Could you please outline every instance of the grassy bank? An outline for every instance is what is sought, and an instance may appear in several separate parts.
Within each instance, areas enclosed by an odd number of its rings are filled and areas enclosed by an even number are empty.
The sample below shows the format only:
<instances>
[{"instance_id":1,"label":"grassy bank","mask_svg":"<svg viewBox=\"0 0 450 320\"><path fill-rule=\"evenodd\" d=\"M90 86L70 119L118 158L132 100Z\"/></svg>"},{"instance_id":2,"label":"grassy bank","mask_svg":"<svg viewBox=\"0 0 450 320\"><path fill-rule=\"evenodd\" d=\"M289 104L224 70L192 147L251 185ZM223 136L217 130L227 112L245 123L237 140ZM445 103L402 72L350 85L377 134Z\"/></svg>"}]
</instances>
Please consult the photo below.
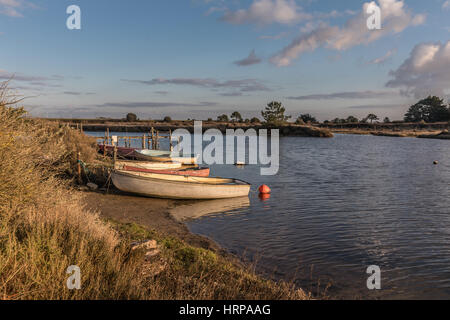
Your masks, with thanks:
<instances>
[{"instance_id":1,"label":"grassy bank","mask_svg":"<svg viewBox=\"0 0 450 320\"><path fill-rule=\"evenodd\" d=\"M448 135L448 130L450 126L449 122L423 123L414 123L393 122L389 123L357 123L335 124L320 124L319 127L328 129L334 133L343 134L351 134L370 135L396 137L414 137L444 139L446 134Z\"/></svg>"},{"instance_id":2,"label":"grassy bank","mask_svg":"<svg viewBox=\"0 0 450 320\"><path fill-rule=\"evenodd\" d=\"M155 120L151 121L144 120L133 122L129 122L122 120L107 120L85 119L50 119L48 120L57 123L66 124L74 128L82 128L86 131L100 132L104 132L108 129L113 132L140 132L147 133L153 128L159 131L166 131L180 129L185 129L192 133L194 132L194 122L191 120L176 120L168 122L158 121ZM280 135L285 136L320 137L325 138L333 137L332 133L329 129L305 125L299 125L290 123L277 127L271 127L260 123L256 124L252 123L230 122L203 121L202 126L203 132L209 129L217 129L225 134L227 129L237 130L240 129L246 130L253 129L258 132L262 129L279 129Z\"/></svg>"},{"instance_id":3,"label":"grassy bank","mask_svg":"<svg viewBox=\"0 0 450 320\"><path fill-rule=\"evenodd\" d=\"M98 213L86 209L84 195L74 190L72 177L76 166L76 153L81 152L83 161L91 163L98 163L95 141L68 127L42 120L26 118L23 110L15 108L15 102L4 86L0 91L0 299L305 299L309 297L306 293L284 282L277 283L260 278L252 269L240 266L216 252L189 245L176 237L164 236L135 224L125 224L102 218ZM66 269L73 264L81 268L82 290L69 290L66 285L67 278ZM133 242L142 241L154 240L151 251L147 245L133 246Z\"/></svg>"}]
</instances>

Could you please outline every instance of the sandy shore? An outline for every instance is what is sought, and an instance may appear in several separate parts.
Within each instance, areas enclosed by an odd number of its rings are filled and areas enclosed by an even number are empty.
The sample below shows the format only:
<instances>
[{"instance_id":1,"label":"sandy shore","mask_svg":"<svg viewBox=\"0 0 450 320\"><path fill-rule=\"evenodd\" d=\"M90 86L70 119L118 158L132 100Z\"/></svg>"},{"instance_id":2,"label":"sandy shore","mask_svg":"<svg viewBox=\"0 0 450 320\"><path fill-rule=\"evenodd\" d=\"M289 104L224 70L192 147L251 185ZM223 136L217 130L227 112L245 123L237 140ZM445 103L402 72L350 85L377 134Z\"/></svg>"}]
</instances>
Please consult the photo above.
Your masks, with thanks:
<instances>
[{"instance_id":1,"label":"sandy shore","mask_svg":"<svg viewBox=\"0 0 450 320\"><path fill-rule=\"evenodd\" d=\"M208 238L191 233L188 229L185 224L174 219L169 213L170 209L186 203L187 202L162 199L155 199L117 193L113 191L109 194L105 194L101 192L85 192L84 195L86 199L86 208L99 212L102 217L124 223L134 223L156 230L159 234L178 238L193 246L209 249L217 252L226 253L215 242Z\"/></svg>"}]
</instances>

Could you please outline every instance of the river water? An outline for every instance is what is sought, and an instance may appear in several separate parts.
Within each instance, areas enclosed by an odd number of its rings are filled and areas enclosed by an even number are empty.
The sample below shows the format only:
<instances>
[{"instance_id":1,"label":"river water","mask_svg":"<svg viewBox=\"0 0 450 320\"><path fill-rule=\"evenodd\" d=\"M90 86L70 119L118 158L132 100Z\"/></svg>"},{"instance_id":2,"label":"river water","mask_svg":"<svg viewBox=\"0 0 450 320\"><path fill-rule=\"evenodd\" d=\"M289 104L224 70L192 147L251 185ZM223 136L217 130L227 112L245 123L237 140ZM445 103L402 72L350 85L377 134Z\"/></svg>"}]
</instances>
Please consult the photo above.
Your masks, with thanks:
<instances>
[{"instance_id":1,"label":"river water","mask_svg":"<svg viewBox=\"0 0 450 320\"><path fill-rule=\"evenodd\" d=\"M261 176L257 165L240 168L228 165L212 165L212 175L238 178L254 184L249 198L223 201L179 202L177 210L185 215L190 212L198 217L185 221L192 232L210 237L223 247L256 265L257 270L275 278L291 281L314 293L327 294L336 298L380 298L384 299L407 298L417 299L424 298L450 299L450 141L410 138L380 137L360 135L338 135L330 139L291 137L280 138L280 170L276 176ZM381 290L369 290L366 283L368 276L366 268L375 264L381 268ZM271 198L261 199L255 191L263 182L272 188ZM439 161L439 165L432 165L435 160Z\"/></svg>"}]
</instances>

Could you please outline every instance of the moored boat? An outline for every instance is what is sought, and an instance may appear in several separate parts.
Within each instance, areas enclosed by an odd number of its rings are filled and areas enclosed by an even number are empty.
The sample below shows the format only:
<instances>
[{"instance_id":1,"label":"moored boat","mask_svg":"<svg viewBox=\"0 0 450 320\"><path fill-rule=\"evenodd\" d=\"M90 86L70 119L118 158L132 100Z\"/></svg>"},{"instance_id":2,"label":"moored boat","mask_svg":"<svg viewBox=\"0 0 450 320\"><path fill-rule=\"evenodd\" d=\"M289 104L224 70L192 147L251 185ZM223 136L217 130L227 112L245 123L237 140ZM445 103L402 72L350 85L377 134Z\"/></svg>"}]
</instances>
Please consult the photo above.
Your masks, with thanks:
<instances>
[{"instance_id":1,"label":"moored boat","mask_svg":"<svg viewBox=\"0 0 450 320\"><path fill-rule=\"evenodd\" d=\"M117 156L124 158L134 158L134 151L138 149L134 148L126 147L121 147L117 146ZM114 155L114 150L115 146L113 145L106 145L100 144L99 146L98 144L99 151L101 154L105 153L105 147L106 149L106 154L110 156Z\"/></svg>"},{"instance_id":2,"label":"moored boat","mask_svg":"<svg viewBox=\"0 0 450 320\"><path fill-rule=\"evenodd\" d=\"M116 160L115 165L115 169L119 169L119 170L125 167L132 167L141 169L160 170L176 169L180 169L184 168L181 163L177 162L158 162L138 161L120 160Z\"/></svg>"},{"instance_id":3,"label":"moored boat","mask_svg":"<svg viewBox=\"0 0 450 320\"><path fill-rule=\"evenodd\" d=\"M192 155L194 154L186 155L181 155L177 153L166 151L152 150L144 149L142 150L134 150L134 156L136 159L148 161L166 162L170 161L179 162L183 164L196 164L198 159L198 155Z\"/></svg>"},{"instance_id":4,"label":"moored boat","mask_svg":"<svg viewBox=\"0 0 450 320\"><path fill-rule=\"evenodd\" d=\"M173 175L198 176L196 177L208 177L210 173L210 168L206 167L187 168L167 169L154 169L140 168L138 167L126 165L122 167L122 170L126 171L137 172L142 172L153 173Z\"/></svg>"},{"instance_id":5,"label":"moored boat","mask_svg":"<svg viewBox=\"0 0 450 320\"><path fill-rule=\"evenodd\" d=\"M129 172L121 170L114 170L111 176L114 184L120 191L128 192L150 197L177 199L222 199L248 196L251 186L249 183L235 179L198 177L138 172Z\"/></svg>"}]
</instances>

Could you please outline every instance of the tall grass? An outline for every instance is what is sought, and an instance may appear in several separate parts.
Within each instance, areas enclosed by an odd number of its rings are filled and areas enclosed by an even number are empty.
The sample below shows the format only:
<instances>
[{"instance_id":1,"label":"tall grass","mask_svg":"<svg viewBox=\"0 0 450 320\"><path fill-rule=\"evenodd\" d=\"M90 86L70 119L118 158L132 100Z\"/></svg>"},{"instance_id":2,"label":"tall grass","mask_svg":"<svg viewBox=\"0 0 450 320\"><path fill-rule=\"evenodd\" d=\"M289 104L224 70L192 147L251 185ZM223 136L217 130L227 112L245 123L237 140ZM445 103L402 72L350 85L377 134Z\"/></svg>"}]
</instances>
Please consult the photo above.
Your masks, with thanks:
<instances>
[{"instance_id":1,"label":"tall grass","mask_svg":"<svg viewBox=\"0 0 450 320\"><path fill-rule=\"evenodd\" d=\"M84 209L82 196L72 188L68 178L74 171L77 152L81 152L83 160L90 162L96 161L95 141L68 127L26 117L25 110L16 107L17 101L4 84L0 88L0 299L302 299L308 297L304 292L284 283L276 283L259 278L250 270L246 270L209 251L189 246L178 240L161 238L154 233L141 228L128 229L122 225L103 221L96 213ZM158 239L161 251L156 260L146 261L143 250L131 250L130 242L137 239ZM72 265L80 266L82 286L81 290L69 290L66 285L68 275L65 270ZM148 270L160 270L155 273Z\"/></svg>"},{"instance_id":2,"label":"tall grass","mask_svg":"<svg viewBox=\"0 0 450 320\"><path fill-rule=\"evenodd\" d=\"M72 192L66 180L59 178L73 171L76 149L82 151L86 143L77 143L82 140L77 132L68 128L26 118L24 110L20 108L14 108L14 97L9 96L3 86L0 96L0 174L0 299L69 299L142 298L145 291L140 287L140 281L135 276L139 266L128 246L119 239L114 231L94 213L84 210L81 197ZM82 269L83 290L69 291L66 286L66 269L71 265L77 265ZM93 154L85 149L84 159Z\"/></svg>"}]
</instances>

